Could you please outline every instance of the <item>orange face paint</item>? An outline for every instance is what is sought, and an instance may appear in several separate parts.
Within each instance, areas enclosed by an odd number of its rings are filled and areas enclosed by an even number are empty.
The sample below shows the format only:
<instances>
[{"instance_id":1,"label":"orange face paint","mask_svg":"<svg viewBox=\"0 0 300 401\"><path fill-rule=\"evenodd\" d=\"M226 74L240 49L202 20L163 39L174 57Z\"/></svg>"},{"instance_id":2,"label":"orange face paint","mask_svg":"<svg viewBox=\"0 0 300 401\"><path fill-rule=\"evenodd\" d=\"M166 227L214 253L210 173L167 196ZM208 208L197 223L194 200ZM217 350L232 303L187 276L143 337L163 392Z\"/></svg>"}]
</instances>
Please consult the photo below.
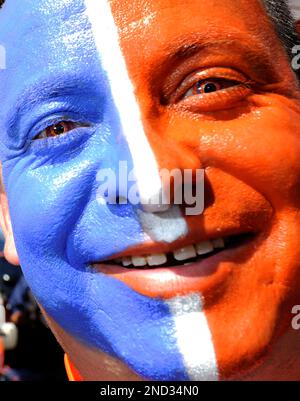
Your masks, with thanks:
<instances>
[{"instance_id":1,"label":"orange face paint","mask_svg":"<svg viewBox=\"0 0 300 401\"><path fill-rule=\"evenodd\" d=\"M298 239L300 232L299 208L300 182L300 100L298 83L285 51L260 1L219 0L207 3L199 0L129 0L123 1L113 0L109 3L116 28L118 61L124 61L137 105L122 123L130 133L126 138L134 164L137 158L142 168L144 161L132 144L135 140L146 148L138 135L145 134L159 168L186 170L205 169L205 211L197 216L181 216L189 230L169 241L145 241L135 225L132 236L120 230L114 219L108 235L117 241L119 236L129 237L128 243L139 243L113 256L120 257L172 252L179 247L222 238L231 240L229 248L190 266L138 270L87 261L115 280L76 268L72 265L55 264L56 270L43 270L53 278L54 289L44 277L40 280L28 269L37 292L45 284L40 297L53 314L50 325L83 379L139 379L135 371L146 372L152 378L200 378L202 370L213 371L209 377L223 379L242 377L269 378L299 378L299 362L295 355L298 345L296 332L290 329L292 305L299 303L300 276ZM97 37L89 51L97 50L105 72L111 72L109 85L118 114L116 120L125 115L119 111L127 100L116 95L124 87L111 67L111 59L97 28L97 20L93 20L94 33L88 32L87 38ZM88 236L94 227L82 225L85 236L71 235L69 256L78 262L79 256L94 255L93 244L99 245L98 237ZM138 346L145 352L153 346L156 351L146 357L141 353L134 355L135 343L126 349L126 336L120 328L129 326L136 317L135 324L146 322L146 330L131 330L132 339L139 333ZM54 180L63 200L66 195L63 185L74 177L72 169ZM215 360L207 358L201 366L193 358L193 345L196 355L204 354L208 342ZM151 357L155 355L161 363L174 357L176 364L166 363L167 374L157 368ZM151 171L150 167L139 180L146 193ZM53 127L55 134L71 127L63 119ZM88 166L97 153L93 148L80 167ZM80 211L93 210L88 216L98 217L99 209L89 209L85 203L80 205ZM104 228L113 213L109 210L96 228ZM165 326L160 340L151 332L161 334L159 318L161 312ZM146 158L144 164L154 165L149 153L140 151ZM93 337L99 332L104 337L103 344ZM72 283L69 287L60 284L64 278ZM177 297L184 301L178 313ZM169 353L161 355L160 342ZM77 183L70 193L83 188ZM68 317L62 314L67 308L72 311ZM128 304L117 299L122 293ZM85 1L96 8L101 3ZM84 345L76 338L76 334L89 345ZM186 304L189 312L181 319ZM84 318L78 323L78 309ZM94 240L89 249L86 238ZM46 304L50 294L57 297ZM112 124L114 129L119 133L119 124ZM66 42L72 37L67 29ZM282 371L282 363L291 369ZM65 228L63 212L60 223ZM53 206L51 195L47 205ZM64 208L56 206L57 214ZM42 238L54 237L52 232ZM77 290L84 281L83 291ZM75 173L80 178L83 169ZM95 325L86 328L85 322ZM194 341L189 345L189 334ZM27 250L32 264L32 254Z\"/></svg>"},{"instance_id":2,"label":"orange face paint","mask_svg":"<svg viewBox=\"0 0 300 401\"><path fill-rule=\"evenodd\" d=\"M223 236L237 232L254 233L254 237L243 246L216 257L204 278L193 266L182 271L159 271L146 273L101 266L103 271L119 279L142 294L167 298L197 291L204 295L206 315L212 335L221 377L226 378L251 367L261 359L280 332L289 330L291 306L298 302L300 284L298 239L300 232L299 208L300 182L300 115L299 89L288 59L260 2L242 1L238 3L230 0L205 3L198 1L137 1L127 2L112 1L113 15L119 28L120 42L130 76L136 89L136 97L141 109L146 134L161 168L204 168L206 173L206 208L202 216L185 217L190 230L186 241ZM214 93L196 94L195 85L197 81L215 83L223 89ZM128 254L147 253L150 248L128 250ZM156 244L152 249L158 252L167 249L164 244ZM174 285L166 288L164 277Z\"/></svg>"}]
</instances>

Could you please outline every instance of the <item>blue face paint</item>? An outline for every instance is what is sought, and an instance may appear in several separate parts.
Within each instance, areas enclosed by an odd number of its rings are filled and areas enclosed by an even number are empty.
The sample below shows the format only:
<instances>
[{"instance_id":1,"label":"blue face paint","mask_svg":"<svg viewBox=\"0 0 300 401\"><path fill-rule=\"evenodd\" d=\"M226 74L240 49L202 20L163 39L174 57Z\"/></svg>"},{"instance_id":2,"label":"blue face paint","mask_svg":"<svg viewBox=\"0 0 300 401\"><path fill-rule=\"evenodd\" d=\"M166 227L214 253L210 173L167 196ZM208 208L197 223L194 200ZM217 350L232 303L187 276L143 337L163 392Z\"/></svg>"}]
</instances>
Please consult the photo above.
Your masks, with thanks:
<instances>
[{"instance_id":1,"label":"blue face paint","mask_svg":"<svg viewBox=\"0 0 300 401\"><path fill-rule=\"evenodd\" d=\"M0 112L1 152L4 179L8 196L16 245L25 276L39 302L51 317L66 330L84 343L98 348L122 360L141 375L149 378L174 380L187 379L182 359L175 340L173 319L167 303L139 295L122 283L92 270L89 264L143 242L145 237L133 206L127 205L111 208L105 204L101 205L96 201L97 175L100 168L109 168L117 172L119 160L126 160L130 169L133 164L112 97L109 83L102 69L83 1L46 1L24 0L21 8L8 1L0 15L0 42L5 46L7 54L7 69L0 72L1 108ZM48 125L65 119L82 122L85 126L58 137L32 141L34 137Z\"/></svg>"}]
</instances>

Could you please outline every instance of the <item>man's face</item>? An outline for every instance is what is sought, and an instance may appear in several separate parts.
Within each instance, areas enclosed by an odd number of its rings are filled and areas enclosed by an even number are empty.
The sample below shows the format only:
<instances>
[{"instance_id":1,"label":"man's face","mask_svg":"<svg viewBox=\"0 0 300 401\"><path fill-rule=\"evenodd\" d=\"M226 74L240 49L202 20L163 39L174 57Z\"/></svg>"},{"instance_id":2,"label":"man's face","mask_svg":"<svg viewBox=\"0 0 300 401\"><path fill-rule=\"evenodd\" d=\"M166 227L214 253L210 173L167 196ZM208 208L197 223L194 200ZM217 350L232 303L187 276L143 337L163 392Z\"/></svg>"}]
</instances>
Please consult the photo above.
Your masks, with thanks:
<instances>
[{"instance_id":1,"label":"man's face","mask_svg":"<svg viewBox=\"0 0 300 401\"><path fill-rule=\"evenodd\" d=\"M88 349L101 351L123 362L141 377L167 380L227 378L254 365L278 336L289 327L291 305L296 303L299 290L299 249L300 108L298 87L287 57L259 1L133 0L24 1L21 9L8 0L0 13L0 41L6 46L7 69L0 72L2 152L4 182L7 193L16 247L25 276L40 304L60 333L66 333ZM180 206L147 208L147 200L163 190L158 171L162 169L205 169L205 211L200 215L188 217ZM108 168L119 174L119 161L127 161L128 170L134 168L139 194L143 204L110 204L97 196L99 172ZM141 257L148 256L148 265L123 267L118 258L137 264L145 263ZM212 249L212 240L225 240L225 248Z\"/></svg>"}]
</instances>

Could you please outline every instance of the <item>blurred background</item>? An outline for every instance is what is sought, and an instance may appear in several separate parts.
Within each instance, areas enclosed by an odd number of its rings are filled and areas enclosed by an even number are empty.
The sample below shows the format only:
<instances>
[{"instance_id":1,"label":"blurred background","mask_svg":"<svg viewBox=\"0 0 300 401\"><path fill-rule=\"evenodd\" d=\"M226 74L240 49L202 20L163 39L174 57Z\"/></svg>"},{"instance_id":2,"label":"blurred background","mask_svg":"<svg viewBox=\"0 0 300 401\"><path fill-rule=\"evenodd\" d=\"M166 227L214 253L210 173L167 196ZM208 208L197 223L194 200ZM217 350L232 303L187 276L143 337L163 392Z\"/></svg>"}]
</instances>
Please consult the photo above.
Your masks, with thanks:
<instances>
[{"instance_id":1,"label":"blurred background","mask_svg":"<svg viewBox=\"0 0 300 401\"><path fill-rule=\"evenodd\" d=\"M64 354L42 316L22 274L20 267L12 266L4 259L2 250L4 246L4 240L2 232L0 230L0 381L67 381L63 360Z\"/></svg>"}]
</instances>

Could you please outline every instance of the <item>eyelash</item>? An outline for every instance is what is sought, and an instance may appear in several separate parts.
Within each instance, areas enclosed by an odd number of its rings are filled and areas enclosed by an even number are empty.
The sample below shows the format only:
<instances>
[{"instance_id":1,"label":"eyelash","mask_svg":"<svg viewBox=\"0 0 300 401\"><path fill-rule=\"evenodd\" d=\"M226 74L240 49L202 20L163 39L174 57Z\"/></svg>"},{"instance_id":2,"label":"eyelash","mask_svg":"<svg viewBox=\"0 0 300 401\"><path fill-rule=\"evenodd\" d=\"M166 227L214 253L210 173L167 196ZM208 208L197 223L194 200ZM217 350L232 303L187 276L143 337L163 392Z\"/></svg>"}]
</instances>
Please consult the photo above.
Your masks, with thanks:
<instances>
[{"instance_id":1,"label":"eyelash","mask_svg":"<svg viewBox=\"0 0 300 401\"><path fill-rule=\"evenodd\" d=\"M246 98L252 91L253 82L249 80L242 74L234 70L226 68L213 68L201 71L191 74L183 80L175 92L170 99L170 104L180 104L194 112L203 112L216 111L232 107L242 100ZM214 85L216 90L213 90L213 87L208 88L209 92L205 93L202 90L208 85ZM196 92L200 89L199 93Z\"/></svg>"},{"instance_id":2,"label":"eyelash","mask_svg":"<svg viewBox=\"0 0 300 401\"><path fill-rule=\"evenodd\" d=\"M51 137L57 137L67 133L68 132L73 130L78 127L87 126L87 124L85 124L68 120L62 120L56 122L48 126L38 133L33 139L33 141L40 140ZM60 133L52 133L51 130L53 126L54 131L56 126L58 130L59 129L67 129Z\"/></svg>"},{"instance_id":3,"label":"eyelash","mask_svg":"<svg viewBox=\"0 0 300 401\"><path fill-rule=\"evenodd\" d=\"M170 98L170 104L181 103L184 107L194 112L205 112L221 110L232 107L245 98L252 92L252 82L246 79L244 75L236 71L226 68L213 68L204 70L188 75L181 83L175 92ZM62 135L79 127L87 126L87 124L62 119L50 125L49 125L41 131L32 139L33 141L40 140L51 137L57 137ZM67 128L62 133L51 133L52 126L54 130L56 127L62 129ZM207 93L203 92L206 86ZM208 85L211 85L209 89Z\"/></svg>"},{"instance_id":4,"label":"eyelash","mask_svg":"<svg viewBox=\"0 0 300 401\"><path fill-rule=\"evenodd\" d=\"M239 85L239 82L227 80L225 79L216 78L212 78L212 79L203 80L199 80L185 93L183 98L185 99L189 97L190 96L203 95L207 95L213 93L232 87ZM206 88L207 92L204 92Z\"/></svg>"}]
</instances>

